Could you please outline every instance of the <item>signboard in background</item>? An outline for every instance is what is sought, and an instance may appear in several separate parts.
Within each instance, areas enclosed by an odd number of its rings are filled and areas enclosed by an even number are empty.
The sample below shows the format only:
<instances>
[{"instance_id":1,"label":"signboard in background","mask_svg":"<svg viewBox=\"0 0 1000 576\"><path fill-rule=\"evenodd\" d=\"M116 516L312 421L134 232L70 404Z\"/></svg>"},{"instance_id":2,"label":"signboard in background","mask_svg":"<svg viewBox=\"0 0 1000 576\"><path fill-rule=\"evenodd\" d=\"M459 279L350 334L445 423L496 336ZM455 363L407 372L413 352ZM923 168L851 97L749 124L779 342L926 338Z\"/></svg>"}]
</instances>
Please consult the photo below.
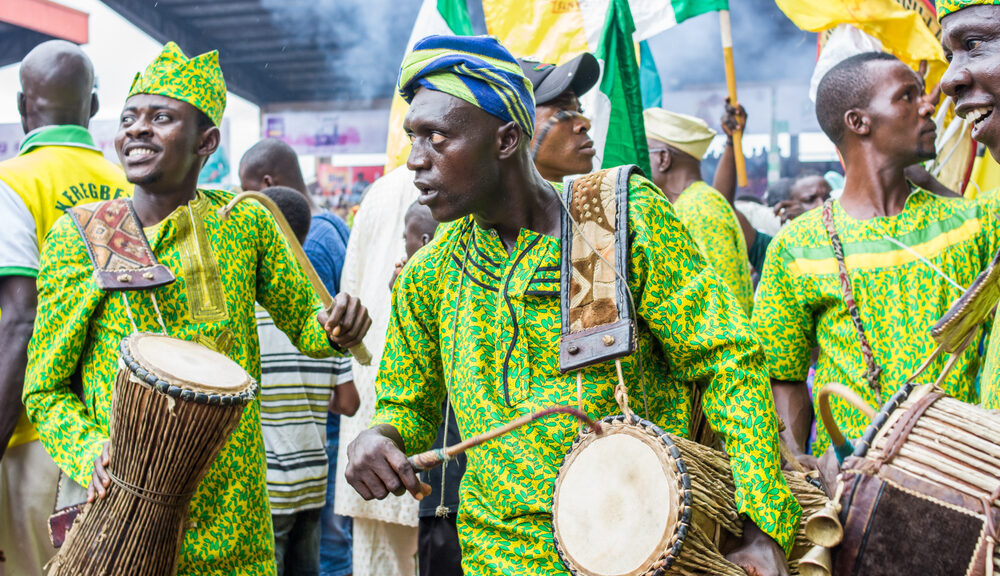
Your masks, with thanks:
<instances>
[{"instance_id":1,"label":"signboard in background","mask_svg":"<svg viewBox=\"0 0 1000 576\"><path fill-rule=\"evenodd\" d=\"M209 160L200 177L200 182L207 184L228 184L230 180L230 161L228 156L230 137L230 128L228 119L223 119L221 131L221 143L219 148ZM96 120L90 122L89 130L96 144L108 160L116 164L120 164L114 145L114 140L118 130L119 122L115 120ZM20 123L0 124L0 161L17 155L22 140L24 136Z\"/></svg>"},{"instance_id":2,"label":"signboard in background","mask_svg":"<svg viewBox=\"0 0 1000 576\"><path fill-rule=\"evenodd\" d=\"M385 149L389 114L389 110L359 110L335 112L291 111L262 114L261 136L281 139L292 147L298 155L330 156L344 154L382 153Z\"/></svg>"},{"instance_id":3,"label":"signboard in background","mask_svg":"<svg viewBox=\"0 0 1000 576\"><path fill-rule=\"evenodd\" d=\"M349 222L356 206L360 203L363 194L374 181L382 176L384 171L384 164L373 166L341 166L322 161L317 164L316 171L316 189L312 191L317 203L323 208L330 210Z\"/></svg>"}]
</instances>

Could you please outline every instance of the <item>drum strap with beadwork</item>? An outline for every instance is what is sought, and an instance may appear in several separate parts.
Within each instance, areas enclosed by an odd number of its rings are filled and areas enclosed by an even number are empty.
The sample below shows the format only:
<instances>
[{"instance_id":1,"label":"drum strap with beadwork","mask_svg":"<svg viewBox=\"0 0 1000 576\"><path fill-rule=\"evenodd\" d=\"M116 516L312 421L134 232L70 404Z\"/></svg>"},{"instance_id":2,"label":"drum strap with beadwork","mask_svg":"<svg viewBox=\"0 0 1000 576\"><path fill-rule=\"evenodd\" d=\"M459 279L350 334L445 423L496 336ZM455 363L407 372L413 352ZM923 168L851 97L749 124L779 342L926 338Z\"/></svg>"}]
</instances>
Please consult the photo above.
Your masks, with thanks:
<instances>
[{"instance_id":1,"label":"drum strap with beadwork","mask_svg":"<svg viewBox=\"0 0 1000 576\"><path fill-rule=\"evenodd\" d=\"M862 353L866 366L866 381L875 393L878 404L881 405L881 391L880 378L882 369L875 360L873 351L868 340L863 322L854 297L849 274L847 269L845 256L842 244L834 222L832 200L827 200L822 207L822 219L833 248L834 255L838 263L839 279L845 302L859 338Z\"/></svg>"},{"instance_id":2,"label":"drum strap with beadwork","mask_svg":"<svg viewBox=\"0 0 1000 576\"><path fill-rule=\"evenodd\" d=\"M77 206L67 210L83 239L94 268L94 276L99 287L106 291L139 290L151 289L174 282L175 278L172 272L156 260L129 199L122 198Z\"/></svg>"},{"instance_id":3,"label":"drum strap with beadwork","mask_svg":"<svg viewBox=\"0 0 1000 576\"><path fill-rule=\"evenodd\" d=\"M634 324L629 304L627 283L629 254L628 227L628 178L639 169L635 166L623 166L595 172L572 180L564 189L564 206L562 226L561 303L562 330L560 345L560 371L565 372L630 355L634 349Z\"/></svg>"}]
</instances>

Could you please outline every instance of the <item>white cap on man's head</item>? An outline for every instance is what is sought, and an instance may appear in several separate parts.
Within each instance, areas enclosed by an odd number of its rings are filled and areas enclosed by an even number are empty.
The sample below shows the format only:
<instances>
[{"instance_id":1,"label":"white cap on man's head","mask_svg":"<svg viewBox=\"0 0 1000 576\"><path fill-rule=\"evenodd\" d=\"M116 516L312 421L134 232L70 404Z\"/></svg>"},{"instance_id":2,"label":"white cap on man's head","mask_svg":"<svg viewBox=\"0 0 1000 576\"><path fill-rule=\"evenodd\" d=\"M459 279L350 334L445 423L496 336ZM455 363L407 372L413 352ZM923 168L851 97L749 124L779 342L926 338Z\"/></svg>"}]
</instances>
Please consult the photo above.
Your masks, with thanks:
<instances>
[{"instance_id":1,"label":"white cap on man's head","mask_svg":"<svg viewBox=\"0 0 1000 576\"><path fill-rule=\"evenodd\" d=\"M666 143L700 160L704 156L717 133L702 119L692 116L668 111L661 108L651 108L643 111L646 137L652 139Z\"/></svg>"}]
</instances>

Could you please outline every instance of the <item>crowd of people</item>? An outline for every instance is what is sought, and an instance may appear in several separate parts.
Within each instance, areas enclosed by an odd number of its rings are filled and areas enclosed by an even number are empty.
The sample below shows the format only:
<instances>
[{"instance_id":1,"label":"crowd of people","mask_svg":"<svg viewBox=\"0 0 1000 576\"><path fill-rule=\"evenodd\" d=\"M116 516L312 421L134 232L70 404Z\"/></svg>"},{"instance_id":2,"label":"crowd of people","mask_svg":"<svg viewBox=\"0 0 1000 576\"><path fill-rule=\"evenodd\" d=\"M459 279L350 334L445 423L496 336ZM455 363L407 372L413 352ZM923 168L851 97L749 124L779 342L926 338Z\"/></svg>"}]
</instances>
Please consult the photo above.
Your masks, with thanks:
<instances>
[{"instance_id":1,"label":"crowd of people","mask_svg":"<svg viewBox=\"0 0 1000 576\"><path fill-rule=\"evenodd\" d=\"M875 409L901 386L936 346L929 331L1000 250L1000 226L992 193L970 201L940 184L919 165L936 156L934 112L939 92L893 55L862 52L834 65L817 86L816 117L841 157L845 175L807 173L771 185L763 201L738 193L733 134L745 127L746 110L729 105L721 122L727 140L710 184L703 180L703 158L717 134L701 119L656 107L643 112L650 174L623 172L627 214L609 226L627 239L627 255L613 266L599 245L591 261L566 251L579 198L571 177L593 173L596 152L579 99L599 81L600 64L586 52L561 65L516 58L493 37L430 36L416 43L399 70L398 92L410 104L404 126L412 146L407 162L370 185L350 226L311 197L294 150L277 138L256 142L239 161L239 190L199 188L198 173L218 146L227 90L216 52L189 58L173 42L136 78L126 99L115 143L121 167L105 160L86 128L98 108L92 63L76 45L56 40L39 44L21 62L18 104L26 136L16 157L0 164L0 575L34 575L59 562L52 540L70 528L49 521L94 504L116 489L151 497L121 479L112 462L112 406L123 338L146 332L191 341L229 357L261 385L191 499L176 571L181 574L378 575L551 575L567 573L552 533L552 485L579 426L568 415L535 420L428 471L419 471L407 456L455 445L553 405L570 405L597 419L622 411L616 382L642 382L643 417L664 432L723 447L729 458L742 536L724 555L749 574L786 575L802 511L781 472L783 466L835 469L830 433L815 417L815 390L838 381ZM1000 93L995 32L1000 0L937 0L949 66L939 86L973 126L973 137L1000 158L1000 131L991 115ZM607 277L626 286L636 348L624 357L567 371L561 345L582 304ZM976 335L987 344L928 361L944 392L964 402L1000 409L1000 346L987 327ZM869 421L859 406L833 403L837 425L850 438L860 437ZM230 203L240 190L260 191L277 206L282 224L259 202ZM333 300L325 307L309 277L313 271ZM364 344L370 363L349 352ZM299 245L311 267L296 262Z\"/></svg>"}]
</instances>

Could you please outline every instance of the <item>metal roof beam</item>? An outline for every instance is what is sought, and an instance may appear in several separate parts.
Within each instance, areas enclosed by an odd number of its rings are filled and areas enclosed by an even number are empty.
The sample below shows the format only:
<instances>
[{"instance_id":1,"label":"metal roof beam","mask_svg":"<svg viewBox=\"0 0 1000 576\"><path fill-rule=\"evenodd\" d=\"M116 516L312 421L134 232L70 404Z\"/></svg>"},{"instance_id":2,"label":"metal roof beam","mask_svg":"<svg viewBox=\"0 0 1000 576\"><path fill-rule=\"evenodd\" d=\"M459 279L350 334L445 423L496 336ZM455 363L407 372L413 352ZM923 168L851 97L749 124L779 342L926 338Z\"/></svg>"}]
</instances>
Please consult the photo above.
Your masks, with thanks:
<instances>
[{"instance_id":1,"label":"metal roof beam","mask_svg":"<svg viewBox=\"0 0 1000 576\"><path fill-rule=\"evenodd\" d=\"M233 92L259 105L268 101L280 100L284 98L283 91L267 79L266 74L254 69L240 66L241 62L233 62L225 46L220 46L217 40L202 33L184 21L173 16L168 10L170 4L161 0L154 4L146 0L100 0L105 4L117 12L159 42L175 41L189 55L198 54L218 49L220 53L220 64L225 74L228 88Z\"/></svg>"}]
</instances>

